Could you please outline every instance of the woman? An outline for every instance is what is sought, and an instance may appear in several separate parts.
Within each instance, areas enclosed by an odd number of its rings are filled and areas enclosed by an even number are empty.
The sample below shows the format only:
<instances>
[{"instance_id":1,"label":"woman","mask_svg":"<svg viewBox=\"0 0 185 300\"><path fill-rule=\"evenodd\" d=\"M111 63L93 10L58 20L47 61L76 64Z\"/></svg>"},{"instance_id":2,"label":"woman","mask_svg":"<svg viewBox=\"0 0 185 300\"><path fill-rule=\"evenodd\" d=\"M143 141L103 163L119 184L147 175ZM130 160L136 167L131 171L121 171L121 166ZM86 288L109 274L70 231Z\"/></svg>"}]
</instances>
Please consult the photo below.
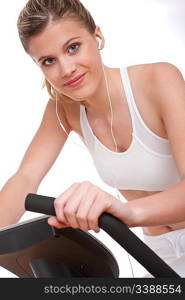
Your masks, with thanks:
<instances>
[{"instance_id":1,"label":"woman","mask_svg":"<svg viewBox=\"0 0 185 300\"><path fill-rule=\"evenodd\" d=\"M38 130L26 152L18 170L7 182L0 193L1 201L0 211L1 219L1 226L16 223L24 212L24 199L27 194L36 192L41 181L53 164L64 145L70 132L74 131L78 133L93 157L94 164L103 180L108 184L117 188L128 201L126 204L89 182L75 183L56 198L55 203L56 217L50 217L48 221L50 225L60 228L67 227L80 228L86 231L93 230L99 233L98 218L104 212L108 212L126 223L129 227L142 226L146 241L150 247L169 263L174 263L180 255L184 264L185 243L182 243L182 233L185 237L185 203L184 199L185 189L185 162L184 158L185 142L184 136L185 128L185 91L184 80L179 70L173 65L166 63L159 63L131 66L119 69L107 67L102 63L100 51L104 46L105 41L100 28L96 26L90 14L78 0L29 0L20 14L18 21L18 29L20 38L24 48L44 74L50 97L46 107L42 121ZM179 267L173 266L181 276L185 275Z\"/></svg>"}]
</instances>

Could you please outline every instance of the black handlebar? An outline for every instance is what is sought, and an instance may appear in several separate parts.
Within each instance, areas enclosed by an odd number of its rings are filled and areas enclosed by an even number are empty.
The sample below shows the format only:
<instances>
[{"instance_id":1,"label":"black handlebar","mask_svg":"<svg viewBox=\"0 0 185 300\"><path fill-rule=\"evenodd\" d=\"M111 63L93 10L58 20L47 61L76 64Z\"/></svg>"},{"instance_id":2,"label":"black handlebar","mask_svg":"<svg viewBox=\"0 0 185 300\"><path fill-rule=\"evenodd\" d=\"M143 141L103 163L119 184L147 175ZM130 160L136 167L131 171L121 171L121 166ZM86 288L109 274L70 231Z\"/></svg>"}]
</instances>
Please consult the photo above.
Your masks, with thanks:
<instances>
[{"instance_id":1,"label":"black handlebar","mask_svg":"<svg viewBox=\"0 0 185 300\"><path fill-rule=\"evenodd\" d=\"M155 277L162 278L179 278L180 276L172 269L157 255L147 246L122 222L118 219L111 215L107 213L103 213L99 219L99 227L103 229L107 233L142 265L147 270ZM25 206L26 210L55 216L56 215L54 206L54 202L55 198L41 195L33 194L29 193L25 200Z\"/></svg>"},{"instance_id":2,"label":"black handlebar","mask_svg":"<svg viewBox=\"0 0 185 300\"><path fill-rule=\"evenodd\" d=\"M25 200L25 209L29 211L40 213L48 215L56 216L54 205L54 202L55 198L41 195L33 194L29 193L31 194L28 194Z\"/></svg>"}]
</instances>

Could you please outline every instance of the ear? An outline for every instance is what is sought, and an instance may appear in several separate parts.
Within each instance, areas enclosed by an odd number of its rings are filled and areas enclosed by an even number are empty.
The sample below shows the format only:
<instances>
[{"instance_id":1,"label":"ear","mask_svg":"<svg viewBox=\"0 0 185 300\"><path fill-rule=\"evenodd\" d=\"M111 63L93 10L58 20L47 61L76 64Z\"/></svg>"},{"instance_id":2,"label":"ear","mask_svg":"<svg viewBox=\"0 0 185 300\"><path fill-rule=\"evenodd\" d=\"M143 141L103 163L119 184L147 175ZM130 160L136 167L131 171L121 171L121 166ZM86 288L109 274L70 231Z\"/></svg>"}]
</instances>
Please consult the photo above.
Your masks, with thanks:
<instances>
[{"instance_id":1,"label":"ear","mask_svg":"<svg viewBox=\"0 0 185 300\"><path fill-rule=\"evenodd\" d=\"M102 50L104 48L105 44L105 39L103 35L99 26L96 26L96 28L94 34L97 40L97 45L99 46L97 46L99 50Z\"/></svg>"}]
</instances>

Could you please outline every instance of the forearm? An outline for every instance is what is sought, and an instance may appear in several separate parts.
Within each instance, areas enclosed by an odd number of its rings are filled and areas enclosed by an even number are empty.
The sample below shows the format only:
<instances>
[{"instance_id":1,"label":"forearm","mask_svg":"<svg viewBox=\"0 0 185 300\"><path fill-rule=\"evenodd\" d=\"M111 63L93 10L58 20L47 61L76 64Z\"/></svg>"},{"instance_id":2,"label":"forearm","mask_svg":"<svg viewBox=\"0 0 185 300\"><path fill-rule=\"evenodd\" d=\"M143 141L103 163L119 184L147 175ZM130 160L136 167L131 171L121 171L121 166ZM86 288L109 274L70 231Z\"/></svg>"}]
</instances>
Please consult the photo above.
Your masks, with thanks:
<instances>
[{"instance_id":1,"label":"forearm","mask_svg":"<svg viewBox=\"0 0 185 300\"><path fill-rule=\"evenodd\" d=\"M27 194L31 192L34 193L38 190L37 189L36 185L32 184L26 177L17 173L11 177L5 184L0 192L0 227L2 227L17 223L25 211L24 204L24 200Z\"/></svg>"},{"instance_id":2,"label":"forearm","mask_svg":"<svg viewBox=\"0 0 185 300\"><path fill-rule=\"evenodd\" d=\"M140 198L128 202L126 205L131 211L132 220L130 221L131 227L140 226L153 226L174 224L180 222L185 221L185 180L181 181L181 182L165 191L157 193L153 195Z\"/></svg>"}]
</instances>

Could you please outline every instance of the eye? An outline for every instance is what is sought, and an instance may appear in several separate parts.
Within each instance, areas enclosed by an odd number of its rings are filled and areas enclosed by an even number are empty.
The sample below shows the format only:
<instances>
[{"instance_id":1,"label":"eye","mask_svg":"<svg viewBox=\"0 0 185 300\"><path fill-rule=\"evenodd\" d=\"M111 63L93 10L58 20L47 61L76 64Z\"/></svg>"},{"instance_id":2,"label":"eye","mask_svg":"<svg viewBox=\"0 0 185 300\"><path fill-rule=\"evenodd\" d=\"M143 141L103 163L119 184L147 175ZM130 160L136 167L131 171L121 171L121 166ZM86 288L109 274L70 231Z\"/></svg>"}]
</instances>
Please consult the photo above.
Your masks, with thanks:
<instances>
[{"instance_id":1,"label":"eye","mask_svg":"<svg viewBox=\"0 0 185 300\"><path fill-rule=\"evenodd\" d=\"M68 47L68 51L69 53L73 53L77 51L78 50L80 45L78 44L80 43L75 43L73 44Z\"/></svg>"},{"instance_id":2,"label":"eye","mask_svg":"<svg viewBox=\"0 0 185 300\"><path fill-rule=\"evenodd\" d=\"M53 58L49 58L45 59L42 63L44 65L49 65L53 64L54 60Z\"/></svg>"}]
</instances>

